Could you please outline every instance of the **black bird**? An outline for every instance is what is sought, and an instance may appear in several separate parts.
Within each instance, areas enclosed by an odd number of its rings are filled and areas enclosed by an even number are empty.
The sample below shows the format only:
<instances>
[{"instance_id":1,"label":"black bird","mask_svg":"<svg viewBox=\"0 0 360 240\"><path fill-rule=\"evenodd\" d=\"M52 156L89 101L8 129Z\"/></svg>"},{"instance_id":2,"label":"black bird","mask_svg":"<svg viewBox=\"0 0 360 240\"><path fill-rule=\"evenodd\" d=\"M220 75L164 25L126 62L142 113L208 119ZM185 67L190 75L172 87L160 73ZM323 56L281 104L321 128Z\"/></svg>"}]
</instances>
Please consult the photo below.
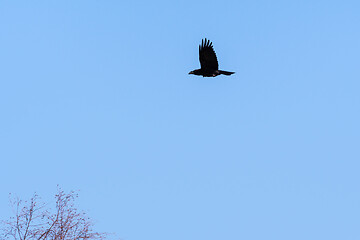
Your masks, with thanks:
<instances>
[{"instance_id":1,"label":"black bird","mask_svg":"<svg viewBox=\"0 0 360 240\"><path fill-rule=\"evenodd\" d=\"M205 38L205 42L203 38L201 46L200 44L199 47L199 58L201 66L201 68L189 72L189 74L199 75L205 77L215 77L221 74L228 75L234 74L236 72L230 72L226 71L218 70L218 63L216 55L211 42Z\"/></svg>"}]
</instances>

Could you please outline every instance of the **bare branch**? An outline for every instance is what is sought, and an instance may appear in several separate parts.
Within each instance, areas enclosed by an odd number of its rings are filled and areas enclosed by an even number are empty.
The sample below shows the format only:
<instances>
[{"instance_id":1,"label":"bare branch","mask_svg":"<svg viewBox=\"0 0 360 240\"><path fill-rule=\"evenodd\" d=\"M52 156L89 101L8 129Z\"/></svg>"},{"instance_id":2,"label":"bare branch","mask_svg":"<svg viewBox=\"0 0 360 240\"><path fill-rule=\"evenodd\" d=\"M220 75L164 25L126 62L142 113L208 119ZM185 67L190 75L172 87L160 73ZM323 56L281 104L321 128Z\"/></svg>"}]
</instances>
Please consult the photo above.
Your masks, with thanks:
<instances>
[{"instance_id":1,"label":"bare branch","mask_svg":"<svg viewBox=\"0 0 360 240\"><path fill-rule=\"evenodd\" d=\"M55 210L54 212L43 203L39 202L39 198L36 194L28 201L22 201L17 198L10 198L10 204L16 208L15 216L6 221L2 221L0 227L1 225L0 239L8 240L11 238L15 240L96 240L104 240L109 234L94 232L92 229L93 224L84 212L80 211L75 207L74 202L78 196L76 192L72 191L70 193L66 193L58 187L58 191L55 197Z\"/></svg>"}]
</instances>

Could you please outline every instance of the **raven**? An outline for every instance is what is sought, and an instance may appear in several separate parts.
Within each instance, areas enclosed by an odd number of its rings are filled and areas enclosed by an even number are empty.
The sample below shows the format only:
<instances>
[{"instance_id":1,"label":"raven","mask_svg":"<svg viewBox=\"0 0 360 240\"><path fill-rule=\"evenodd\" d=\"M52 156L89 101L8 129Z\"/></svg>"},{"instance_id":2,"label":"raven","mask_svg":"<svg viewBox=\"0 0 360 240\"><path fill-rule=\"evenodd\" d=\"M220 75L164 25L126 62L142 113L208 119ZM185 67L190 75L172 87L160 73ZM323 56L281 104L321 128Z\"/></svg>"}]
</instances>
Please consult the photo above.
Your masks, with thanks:
<instances>
[{"instance_id":1,"label":"raven","mask_svg":"<svg viewBox=\"0 0 360 240\"><path fill-rule=\"evenodd\" d=\"M201 68L189 72L189 74L199 75L205 77L215 77L221 74L228 75L235 73L226 71L218 70L218 63L216 55L211 42L205 38L205 42L203 38L201 45L199 45L199 58L201 66Z\"/></svg>"}]
</instances>

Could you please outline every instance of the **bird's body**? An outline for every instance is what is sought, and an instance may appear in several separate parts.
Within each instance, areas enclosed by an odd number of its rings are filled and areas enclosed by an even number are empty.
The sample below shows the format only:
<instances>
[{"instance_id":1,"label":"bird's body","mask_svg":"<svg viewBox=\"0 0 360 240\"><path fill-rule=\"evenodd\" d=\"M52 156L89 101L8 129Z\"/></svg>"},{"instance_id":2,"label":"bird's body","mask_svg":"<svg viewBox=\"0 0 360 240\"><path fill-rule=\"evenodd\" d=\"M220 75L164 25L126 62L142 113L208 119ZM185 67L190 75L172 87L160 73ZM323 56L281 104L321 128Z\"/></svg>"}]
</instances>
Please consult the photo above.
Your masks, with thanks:
<instances>
[{"instance_id":1,"label":"bird's body","mask_svg":"<svg viewBox=\"0 0 360 240\"><path fill-rule=\"evenodd\" d=\"M203 39L202 43L199 47L199 58L201 66L201 68L192 71L188 73L190 74L199 75L205 77L214 77L220 75L220 74L229 75L233 74L234 72L223 71L218 69L218 63L216 55L211 42L205 38L205 42Z\"/></svg>"}]
</instances>

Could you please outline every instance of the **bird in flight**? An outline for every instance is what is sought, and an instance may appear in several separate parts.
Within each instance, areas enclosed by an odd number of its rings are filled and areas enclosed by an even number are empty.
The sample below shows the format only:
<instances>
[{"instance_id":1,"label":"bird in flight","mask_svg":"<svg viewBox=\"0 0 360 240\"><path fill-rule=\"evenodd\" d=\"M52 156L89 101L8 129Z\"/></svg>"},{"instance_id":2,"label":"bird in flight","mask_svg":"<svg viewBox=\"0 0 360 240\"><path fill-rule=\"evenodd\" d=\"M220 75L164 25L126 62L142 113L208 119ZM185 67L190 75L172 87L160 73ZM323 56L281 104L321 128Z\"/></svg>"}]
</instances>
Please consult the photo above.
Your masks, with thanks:
<instances>
[{"instance_id":1,"label":"bird in flight","mask_svg":"<svg viewBox=\"0 0 360 240\"><path fill-rule=\"evenodd\" d=\"M199 75L205 77L215 77L221 74L228 75L234 74L236 72L230 72L226 71L218 70L218 63L216 55L211 42L205 38L205 41L203 38L201 45L199 45L199 58L201 66L201 68L189 72L189 74Z\"/></svg>"}]
</instances>

